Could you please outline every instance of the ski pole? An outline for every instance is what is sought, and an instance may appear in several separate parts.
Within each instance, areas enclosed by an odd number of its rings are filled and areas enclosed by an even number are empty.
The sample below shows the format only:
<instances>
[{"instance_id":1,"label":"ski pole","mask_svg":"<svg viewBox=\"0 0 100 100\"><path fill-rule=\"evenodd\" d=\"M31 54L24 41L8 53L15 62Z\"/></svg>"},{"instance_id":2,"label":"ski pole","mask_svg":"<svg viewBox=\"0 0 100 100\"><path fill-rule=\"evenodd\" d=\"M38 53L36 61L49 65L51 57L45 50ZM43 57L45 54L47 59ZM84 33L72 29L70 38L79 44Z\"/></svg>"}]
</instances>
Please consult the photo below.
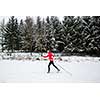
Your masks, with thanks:
<instances>
[{"instance_id":1,"label":"ski pole","mask_svg":"<svg viewBox=\"0 0 100 100\"><path fill-rule=\"evenodd\" d=\"M56 63L59 67L63 69L63 70L71 76L72 76L72 73L64 69L63 67Z\"/></svg>"}]
</instances>

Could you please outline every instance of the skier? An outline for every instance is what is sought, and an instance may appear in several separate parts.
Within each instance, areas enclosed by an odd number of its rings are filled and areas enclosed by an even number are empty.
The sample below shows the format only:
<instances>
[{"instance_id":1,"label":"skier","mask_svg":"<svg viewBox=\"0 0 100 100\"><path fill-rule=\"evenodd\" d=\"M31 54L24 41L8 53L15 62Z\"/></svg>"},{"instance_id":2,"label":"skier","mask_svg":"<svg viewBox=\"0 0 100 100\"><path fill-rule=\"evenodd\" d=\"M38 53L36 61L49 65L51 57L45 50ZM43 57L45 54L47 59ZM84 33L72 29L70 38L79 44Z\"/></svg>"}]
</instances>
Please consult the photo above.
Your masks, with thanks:
<instances>
[{"instance_id":1,"label":"skier","mask_svg":"<svg viewBox=\"0 0 100 100\"><path fill-rule=\"evenodd\" d=\"M48 65L48 72L46 73L50 73L50 65L52 64L58 71L59 72L61 70L57 68L54 63L54 54L50 51L52 50L49 50L47 56L43 56L45 58L47 58L48 56L48 58L50 61Z\"/></svg>"}]
</instances>

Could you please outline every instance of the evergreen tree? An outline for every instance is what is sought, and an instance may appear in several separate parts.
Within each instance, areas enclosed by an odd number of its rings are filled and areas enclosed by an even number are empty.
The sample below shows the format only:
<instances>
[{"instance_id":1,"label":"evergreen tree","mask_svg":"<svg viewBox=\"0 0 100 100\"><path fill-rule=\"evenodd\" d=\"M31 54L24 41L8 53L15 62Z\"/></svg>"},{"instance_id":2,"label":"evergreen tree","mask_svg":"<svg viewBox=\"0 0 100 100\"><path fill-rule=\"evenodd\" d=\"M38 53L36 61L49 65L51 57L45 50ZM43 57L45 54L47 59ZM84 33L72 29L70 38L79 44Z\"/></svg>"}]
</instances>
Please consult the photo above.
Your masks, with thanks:
<instances>
[{"instance_id":1,"label":"evergreen tree","mask_svg":"<svg viewBox=\"0 0 100 100\"><path fill-rule=\"evenodd\" d=\"M24 22L21 18L19 26L19 32L21 37L20 42L21 40L20 45L21 45L20 50L23 51L24 51L25 39L25 29L24 31L25 27Z\"/></svg>"},{"instance_id":2,"label":"evergreen tree","mask_svg":"<svg viewBox=\"0 0 100 100\"><path fill-rule=\"evenodd\" d=\"M36 27L36 38L35 51L38 52L42 52L43 50L42 51L43 47L43 35L42 28L42 24L40 16L37 16Z\"/></svg>"},{"instance_id":3,"label":"evergreen tree","mask_svg":"<svg viewBox=\"0 0 100 100\"><path fill-rule=\"evenodd\" d=\"M79 17L79 16L75 18L76 19L72 21L71 18L71 17L70 15L69 19L67 15L64 19L63 23L64 25L65 33L67 33L66 37L67 39L66 38L67 42L66 40L66 46L64 50L65 52L70 53L77 53L81 54L94 55L99 55L100 51L100 35L99 37L100 30L99 25L100 27L100 17L98 16L99 17L95 16L96 17L85 16ZM72 25L71 23L72 22Z\"/></svg>"},{"instance_id":4,"label":"evergreen tree","mask_svg":"<svg viewBox=\"0 0 100 100\"><path fill-rule=\"evenodd\" d=\"M26 51L31 52L33 51L33 27L34 23L32 18L28 16L27 18L26 16L24 27L24 31L23 35L24 33L23 40L23 45L22 49Z\"/></svg>"},{"instance_id":5,"label":"evergreen tree","mask_svg":"<svg viewBox=\"0 0 100 100\"><path fill-rule=\"evenodd\" d=\"M100 21L100 17L98 16L93 17L95 16L92 17L88 16L82 16L82 22L84 27L82 33L83 38L84 38L83 42L83 46L86 53L86 54L91 55L99 55L100 50L99 45L100 45L99 42L100 38L99 37L100 33L99 35L100 31L100 27L99 29Z\"/></svg>"},{"instance_id":6,"label":"evergreen tree","mask_svg":"<svg viewBox=\"0 0 100 100\"><path fill-rule=\"evenodd\" d=\"M82 32L84 28L83 22L82 21L82 17L77 16L79 17L75 18L74 29L73 42L72 42L74 47L73 50L74 53L83 53L84 51L84 49L82 45L83 43L84 38L84 34Z\"/></svg>"},{"instance_id":7,"label":"evergreen tree","mask_svg":"<svg viewBox=\"0 0 100 100\"><path fill-rule=\"evenodd\" d=\"M47 16L46 21L46 28L45 32L46 42L45 40L46 44L46 49L48 50L52 48L54 48L54 41L56 40L53 40L54 36L52 29L53 29L52 26L52 22L51 24L50 18L51 17Z\"/></svg>"},{"instance_id":8,"label":"evergreen tree","mask_svg":"<svg viewBox=\"0 0 100 100\"><path fill-rule=\"evenodd\" d=\"M60 21L59 22L59 18L56 16L51 16L50 20L51 24L52 40L53 44L52 42L53 46L53 48L55 48L59 50L60 51L62 51L65 43L64 42L64 34L63 27Z\"/></svg>"},{"instance_id":9,"label":"evergreen tree","mask_svg":"<svg viewBox=\"0 0 100 100\"><path fill-rule=\"evenodd\" d=\"M9 51L8 52L10 51L12 54L15 50L19 50L19 39L20 41L19 37L18 24L17 19L14 18L14 16L11 16L11 17L6 25L5 30L4 38L5 38L4 42L5 44L5 49Z\"/></svg>"},{"instance_id":10,"label":"evergreen tree","mask_svg":"<svg viewBox=\"0 0 100 100\"><path fill-rule=\"evenodd\" d=\"M81 24L83 27L81 32L82 36L83 43L82 44L83 49L84 53L87 53L90 48L89 45L90 42L89 39L91 35L91 30L92 32L91 27L91 17L89 16L82 16L81 20L82 18L82 24Z\"/></svg>"},{"instance_id":11,"label":"evergreen tree","mask_svg":"<svg viewBox=\"0 0 100 100\"><path fill-rule=\"evenodd\" d=\"M92 16L91 19L90 27L89 27L91 31L90 30L90 35L88 37L88 43L89 41L88 48L88 52L92 55L96 55L100 56L100 16Z\"/></svg>"},{"instance_id":12,"label":"evergreen tree","mask_svg":"<svg viewBox=\"0 0 100 100\"><path fill-rule=\"evenodd\" d=\"M42 24L41 29L41 34L42 32L41 36L42 40L41 41L42 48L42 52L46 52L47 51L46 42L46 23L44 19L44 17L42 21L41 22L41 26Z\"/></svg>"},{"instance_id":13,"label":"evergreen tree","mask_svg":"<svg viewBox=\"0 0 100 100\"><path fill-rule=\"evenodd\" d=\"M77 34L78 35L77 31L75 29L77 25L76 20L74 17L75 16L64 16L63 22L64 36L65 37L64 40L66 45L64 49L64 52L70 53L74 53L72 52L75 51L77 39L78 38ZM76 36L77 36L77 37L76 38Z\"/></svg>"},{"instance_id":14,"label":"evergreen tree","mask_svg":"<svg viewBox=\"0 0 100 100\"><path fill-rule=\"evenodd\" d=\"M28 16L27 16L25 20L20 20L20 24L19 24L17 19L13 16L11 16L6 24L5 24L3 20L0 26L0 39L2 51L6 50L9 52L13 52L21 50L21 51L34 52L32 51L39 52L44 52L48 50L48 49L57 50L61 52L63 51L68 54L74 54L89 55L94 56L92 55L100 56L100 16L91 16L93 17L87 16L76 16L78 17L70 16L64 16L62 21L59 20L59 17L55 16L50 16L52 17L47 16L46 19L41 19L41 17L39 16L37 16L36 23L34 23L34 19Z\"/></svg>"},{"instance_id":15,"label":"evergreen tree","mask_svg":"<svg viewBox=\"0 0 100 100\"><path fill-rule=\"evenodd\" d=\"M4 40L5 28L5 20L3 19L0 25L0 46L2 53L4 50Z\"/></svg>"},{"instance_id":16,"label":"evergreen tree","mask_svg":"<svg viewBox=\"0 0 100 100\"><path fill-rule=\"evenodd\" d=\"M15 48L14 49L18 51L20 50L21 46L21 34L20 34L18 21L19 20L15 19Z\"/></svg>"}]
</instances>

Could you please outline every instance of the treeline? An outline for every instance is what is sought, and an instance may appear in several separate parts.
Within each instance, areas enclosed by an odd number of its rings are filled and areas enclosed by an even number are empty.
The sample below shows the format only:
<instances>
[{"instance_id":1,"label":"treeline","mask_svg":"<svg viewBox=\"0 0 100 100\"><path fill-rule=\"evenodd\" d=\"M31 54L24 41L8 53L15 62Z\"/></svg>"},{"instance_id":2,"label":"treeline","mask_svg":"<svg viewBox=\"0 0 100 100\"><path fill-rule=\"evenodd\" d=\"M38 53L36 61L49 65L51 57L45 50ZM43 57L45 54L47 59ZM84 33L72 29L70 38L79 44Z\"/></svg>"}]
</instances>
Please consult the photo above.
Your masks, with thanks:
<instances>
[{"instance_id":1,"label":"treeline","mask_svg":"<svg viewBox=\"0 0 100 100\"><path fill-rule=\"evenodd\" d=\"M59 17L55 16L48 16L45 18L41 18L41 16L37 16L37 17L35 20L33 17L27 16L25 20L23 20L23 19L19 21L15 16L11 16L9 19L9 20L6 24L3 19L0 25L0 37L1 43L0 41L2 53L3 52L5 51L13 53L14 52L45 52L49 49L51 49L56 52L61 52L65 53L69 55L77 55L75 54L81 55L100 56L100 16L64 16L62 20L59 20Z\"/></svg>"}]
</instances>

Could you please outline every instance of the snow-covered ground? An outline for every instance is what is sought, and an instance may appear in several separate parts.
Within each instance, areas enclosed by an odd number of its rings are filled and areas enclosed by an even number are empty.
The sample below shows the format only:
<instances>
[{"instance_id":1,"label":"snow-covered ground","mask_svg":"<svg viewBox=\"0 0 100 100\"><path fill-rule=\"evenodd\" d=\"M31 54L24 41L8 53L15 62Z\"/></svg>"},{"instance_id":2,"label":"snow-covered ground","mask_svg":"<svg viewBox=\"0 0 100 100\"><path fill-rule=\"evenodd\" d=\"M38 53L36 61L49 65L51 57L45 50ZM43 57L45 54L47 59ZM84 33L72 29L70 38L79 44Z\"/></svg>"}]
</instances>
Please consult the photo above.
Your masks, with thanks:
<instances>
[{"instance_id":1,"label":"snow-covered ground","mask_svg":"<svg viewBox=\"0 0 100 100\"><path fill-rule=\"evenodd\" d=\"M55 59L55 65L59 67L61 71L58 74L55 68L51 65L51 73L47 74L48 66L47 68L49 61L47 60L28 60L0 60L0 82L6 83L7 82L100 82L100 58L98 57L81 57L73 56L67 57L69 56L60 57L63 59L61 60L57 59L56 61ZM65 70L65 71L62 69L63 67Z\"/></svg>"}]
</instances>

